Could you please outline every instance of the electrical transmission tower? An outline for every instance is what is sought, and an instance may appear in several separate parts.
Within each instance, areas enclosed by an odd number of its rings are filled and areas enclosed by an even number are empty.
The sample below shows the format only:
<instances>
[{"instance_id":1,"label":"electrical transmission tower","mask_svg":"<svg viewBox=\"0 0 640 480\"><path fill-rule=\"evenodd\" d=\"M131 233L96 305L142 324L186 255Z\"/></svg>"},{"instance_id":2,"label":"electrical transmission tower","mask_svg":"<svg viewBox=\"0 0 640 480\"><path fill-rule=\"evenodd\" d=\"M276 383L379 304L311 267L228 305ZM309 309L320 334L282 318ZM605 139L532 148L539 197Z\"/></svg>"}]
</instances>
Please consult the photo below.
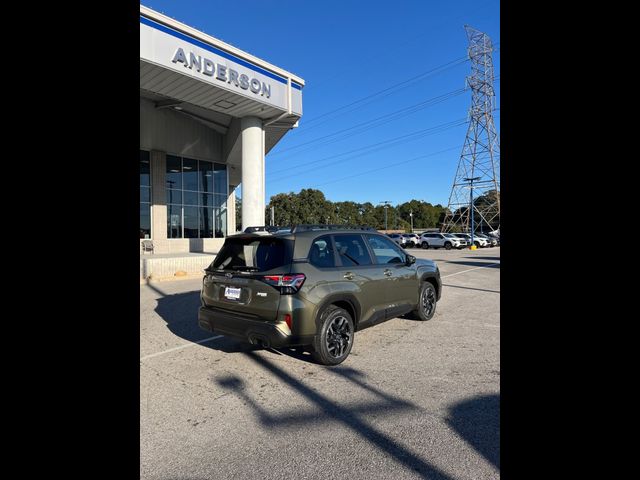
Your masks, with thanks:
<instances>
[{"instance_id":1,"label":"electrical transmission tower","mask_svg":"<svg viewBox=\"0 0 640 480\"><path fill-rule=\"evenodd\" d=\"M472 103L469 113L470 121L449 200L447 213L441 228L443 232L457 231L470 232L470 226L473 222L476 231L497 230L500 226L499 141L494 122L493 113L495 109L494 74L492 57L493 47L490 38L484 33L465 25L469 43L468 54L471 61L471 74L467 79L467 83L472 92ZM470 199L472 199L474 207L470 208Z\"/></svg>"}]
</instances>

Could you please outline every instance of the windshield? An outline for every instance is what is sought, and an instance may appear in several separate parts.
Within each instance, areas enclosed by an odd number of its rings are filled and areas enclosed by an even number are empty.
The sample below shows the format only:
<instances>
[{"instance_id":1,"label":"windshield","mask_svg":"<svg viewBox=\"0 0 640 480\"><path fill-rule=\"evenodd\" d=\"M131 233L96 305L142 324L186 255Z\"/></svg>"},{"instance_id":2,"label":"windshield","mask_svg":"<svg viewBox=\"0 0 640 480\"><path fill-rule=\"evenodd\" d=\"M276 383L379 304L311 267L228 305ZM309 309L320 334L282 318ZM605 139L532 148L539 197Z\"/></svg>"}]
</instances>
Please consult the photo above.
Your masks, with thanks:
<instances>
[{"instance_id":1,"label":"windshield","mask_svg":"<svg viewBox=\"0 0 640 480\"><path fill-rule=\"evenodd\" d=\"M227 238L222 248L216 257L210 268L220 270L247 271L267 271L279 268L290 263L287 244L284 239L269 237L266 236L261 238Z\"/></svg>"},{"instance_id":2,"label":"windshield","mask_svg":"<svg viewBox=\"0 0 640 480\"><path fill-rule=\"evenodd\" d=\"M448 233L444 234L445 237L450 238L458 238L453 234Z\"/></svg>"}]
</instances>

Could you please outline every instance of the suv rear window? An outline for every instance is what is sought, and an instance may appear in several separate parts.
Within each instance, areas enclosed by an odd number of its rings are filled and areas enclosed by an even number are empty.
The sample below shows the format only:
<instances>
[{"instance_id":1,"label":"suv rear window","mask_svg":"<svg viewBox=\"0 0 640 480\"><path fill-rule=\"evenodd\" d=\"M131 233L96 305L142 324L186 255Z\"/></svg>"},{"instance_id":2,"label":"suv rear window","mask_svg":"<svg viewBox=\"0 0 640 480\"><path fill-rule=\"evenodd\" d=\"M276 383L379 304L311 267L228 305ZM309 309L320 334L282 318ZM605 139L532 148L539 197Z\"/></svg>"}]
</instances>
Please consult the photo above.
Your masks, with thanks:
<instances>
[{"instance_id":1,"label":"suv rear window","mask_svg":"<svg viewBox=\"0 0 640 480\"><path fill-rule=\"evenodd\" d=\"M234 270L257 271L268 271L282 267L290 263L290 256L289 249L285 240L268 236L260 238L227 238L223 246L212 264L211 268L215 269Z\"/></svg>"}]
</instances>

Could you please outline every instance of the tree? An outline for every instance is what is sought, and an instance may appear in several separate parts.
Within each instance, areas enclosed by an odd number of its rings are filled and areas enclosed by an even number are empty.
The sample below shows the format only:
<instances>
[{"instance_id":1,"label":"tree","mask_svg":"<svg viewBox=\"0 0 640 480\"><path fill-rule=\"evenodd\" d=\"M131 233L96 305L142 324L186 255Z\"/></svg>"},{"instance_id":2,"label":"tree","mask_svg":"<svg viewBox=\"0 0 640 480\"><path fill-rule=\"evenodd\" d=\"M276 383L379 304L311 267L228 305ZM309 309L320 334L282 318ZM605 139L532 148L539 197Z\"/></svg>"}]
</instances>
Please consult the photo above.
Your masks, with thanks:
<instances>
[{"instance_id":1,"label":"tree","mask_svg":"<svg viewBox=\"0 0 640 480\"><path fill-rule=\"evenodd\" d=\"M236 194L235 201L235 210L236 226L236 230L239 232L242 226L242 201L240 197Z\"/></svg>"},{"instance_id":2,"label":"tree","mask_svg":"<svg viewBox=\"0 0 640 480\"><path fill-rule=\"evenodd\" d=\"M320 190L308 189L303 189L297 194L293 192L286 193L282 193L272 196L269 203L266 208L265 215L270 215L270 208L273 206L275 210L274 215L276 225L286 226L300 224L325 224L335 216L333 203L328 201Z\"/></svg>"},{"instance_id":3,"label":"tree","mask_svg":"<svg viewBox=\"0 0 640 480\"><path fill-rule=\"evenodd\" d=\"M298 193L291 192L277 194L271 197L265 212L265 218L270 219L270 207L275 207L275 224L282 226L290 226L298 224L344 224L369 226L381 230L385 228L385 209L383 205L374 205L370 202L358 203L351 201L332 202L326 199L322 191L313 189L303 189ZM413 228L433 228L440 227L447 209L440 204L434 205L424 201L414 199L396 206L388 205L387 212L388 228L409 230L411 225L410 213L413 212Z\"/></svg>"}]
</instances>

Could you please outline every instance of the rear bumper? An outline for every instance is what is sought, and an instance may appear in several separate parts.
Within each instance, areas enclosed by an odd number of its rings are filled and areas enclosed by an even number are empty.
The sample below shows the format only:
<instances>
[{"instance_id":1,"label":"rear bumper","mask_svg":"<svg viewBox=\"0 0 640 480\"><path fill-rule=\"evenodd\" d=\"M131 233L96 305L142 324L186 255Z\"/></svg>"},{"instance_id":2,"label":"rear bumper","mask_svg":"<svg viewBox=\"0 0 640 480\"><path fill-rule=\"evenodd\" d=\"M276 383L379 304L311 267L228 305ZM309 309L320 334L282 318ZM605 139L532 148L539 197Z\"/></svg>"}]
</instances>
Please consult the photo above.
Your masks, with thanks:
<instances>
[{"instance_id":1,"label":"rear bumper","mask_svg":"<svg viewBox=\"0 0 640 480\"><path fill-rule=\"evenodd\" d=\"M214 308L201 306L199 310L198 317L198 323L201 328L210 332L243 340L253 344L261 344L267 347L276 347L313 344L313 336L296 336L288 334L279 328L276 324L264 321L250 319L228 313Z\"/></svg>"}]
</instances>

